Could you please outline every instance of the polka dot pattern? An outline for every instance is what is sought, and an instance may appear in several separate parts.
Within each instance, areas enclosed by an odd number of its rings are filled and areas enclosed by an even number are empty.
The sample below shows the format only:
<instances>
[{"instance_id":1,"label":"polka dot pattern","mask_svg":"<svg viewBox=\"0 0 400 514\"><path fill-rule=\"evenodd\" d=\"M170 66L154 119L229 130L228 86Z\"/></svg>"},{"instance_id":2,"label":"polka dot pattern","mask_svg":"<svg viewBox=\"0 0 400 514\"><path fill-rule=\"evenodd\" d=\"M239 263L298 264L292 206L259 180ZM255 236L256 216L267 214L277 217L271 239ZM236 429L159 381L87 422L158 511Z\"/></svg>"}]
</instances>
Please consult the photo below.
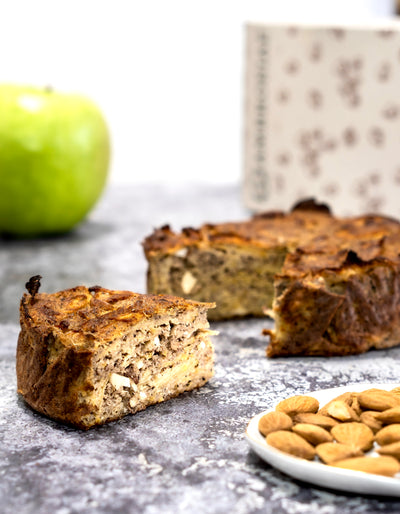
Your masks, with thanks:
<instances>
[{"instance_id":1,"label":"polka dot pattern","mask_svg":"<svg viewBox=\"0 0 400 514\"><path fill-rule=\"evenodd\" d=\"M330 202L336 215L350 215L373 211L400 217L400 41L400 30L392 27L351 29L342 27L322 28L313 27L249 25L247 31L247 48L245 154L245 203L252 209L288 209L304 195ZM260 97L265 105L263 130L260 134L259 111L258 106ZM261 175L265 177L265 194L261 196L259 184ZM263 162L253 160L262 150ZM261 140L264 146L257 152L257 145ZM260 83L259 69L263 70L263 79Z\"/></svg>"}]
</instances>

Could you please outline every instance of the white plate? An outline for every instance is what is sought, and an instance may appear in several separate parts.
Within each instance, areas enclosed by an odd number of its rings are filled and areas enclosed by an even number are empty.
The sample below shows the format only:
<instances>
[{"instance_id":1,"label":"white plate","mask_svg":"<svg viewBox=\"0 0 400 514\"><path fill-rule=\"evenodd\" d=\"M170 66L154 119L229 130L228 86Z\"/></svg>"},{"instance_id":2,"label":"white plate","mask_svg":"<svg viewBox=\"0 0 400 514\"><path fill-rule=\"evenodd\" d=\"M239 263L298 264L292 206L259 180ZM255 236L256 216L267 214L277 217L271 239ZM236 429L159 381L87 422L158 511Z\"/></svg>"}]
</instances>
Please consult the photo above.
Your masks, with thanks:
<instances>
[{"instance_id":1,"label":"white plate","mask_svg":"<svg viewBox=\"0 0 400 514\"><path fill-rule=\"evenodd\" d=\"M337 468L314 461L309 461L286 454L268 445L258 429L259 418L271 410L263 412L252 418L248 425L246 432L246 437L252 449L262 459L282 472L296 479L320 486L338 490L364 494L392 496L400 496L400 473L393 478ZM349 391L358 392L374 387L389 390L394 388L397 384L359 384L350 386L322 390L306 394L319 400L321 406L341 394Z\"/></svg>"}]
</instances>

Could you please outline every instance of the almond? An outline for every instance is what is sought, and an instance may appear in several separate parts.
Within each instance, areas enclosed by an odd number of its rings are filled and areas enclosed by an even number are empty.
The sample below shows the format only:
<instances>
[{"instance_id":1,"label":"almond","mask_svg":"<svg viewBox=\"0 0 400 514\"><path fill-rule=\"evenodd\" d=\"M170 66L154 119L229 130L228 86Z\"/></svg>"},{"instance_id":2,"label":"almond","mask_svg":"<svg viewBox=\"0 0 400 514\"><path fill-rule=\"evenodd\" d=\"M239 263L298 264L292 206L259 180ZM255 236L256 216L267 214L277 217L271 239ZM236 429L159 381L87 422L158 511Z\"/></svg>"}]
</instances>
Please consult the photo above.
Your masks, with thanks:
<instances>
[{"instance_id":1,"label":"almond","mask_svg":"<svg viewBox=\"0 0 400 514\"><path fill-rule=\"evenodd\" d=\"M396 407L394 407L381 412L380 413L376 415L376 419L380 421L384 424L400 423L400 406Z\"/></svg>"},{"instance_id":2,"label":"almond","mask_svg":"<svg viewBox=\"0 0 400 514\"><path fill-rule=\"evenodd\" d=\"M354 393L348 392L346 392L336 397L330 401L318 411L318 413L323 415L327 415L327 410L331 403L332 403L339 400L343 401L349 405L351 406L352 401Z\"/></svg>"},{"instance_id":3,"label":"almond","mask_svg":"<svg viewBox=\"0 0 400 514\"><path fill-rule=\"evenodd\" d=\"M375 388L371 388L360 393L350 392L338 396L319 409L319 402L311 396L296 395L283 400L276 406L276 410L265 415L259 420L259 430L266 438L267 443L283 452L312 461L317 454L321 462L337 467L389 476L393 476L400 471L400 385L391 391ZM375 441L381 446L376 449L380 457L365 456L364 453L372 449Z\"/></svg>"},{"instance_id":4,"label":"almond","mask_svg":"<svg viewBox=\"0 0 400 514\"><path fill-rule=\"evenodd\" d=\"M299 413L309 412L314 413L318 411L319 406L319 402L314 398L309 396L301 395L295 395L284 400L279 403L276 407L276 411L284 412L292 417Z\"/></svg>"},{"instance_id":5,"label":"almond","mask_svg":"<svg viewBox=\"0 0 400 514\"><path fill-rule=\"evenodd\" d=\"M324 463L329 464L335 461L346 459L351 457L362 456L363 452L357 448L345 444L339 443L328 442L320 444L316 448L316 452L318 456Z\"/></svg>"},{"instance_id":6,"label":"almond","mask_svg":"<svg viewBox=\"0 0 400 514\"><path fill-rule=\"evenodd\" d=\"M278 449L283 452L302 458L309 460L313 459L315 455L315 449L307 441L297 434L287 431L277 431L269 434L266 439L266 442L273 447Z\"/></svg>"},{"instance_id":7,"label":"almond","mask_svg":"<svg viewBox=\"0 0 400 514\"><path fill-rule=\"evenodd\" d=\"M270 412L264 415L259 421L258 428L260 432L263 436L267 436L270 433L279 430L290 430L292 426L292 419L288 415L283 412L278 412Z\"/></svg>"},{"instance_id":8,"label":"almond","mask_svg":"<svg viewBox=\"0 0 400 514\"><path fill-rule=\"evenodd\" d=\"M358 395L358 400L360 405L363 409L379 411L383 411L400 405L400 397L392 392L384 390L376 389L370 389L365 391L364 391Z\"/></svg>"},{"instance_id":9,"label":"almond","mask_svg":"<svg viewBox=\"0 0 400 514\"><path fill-rule=\"evenodd\" d=\"M331 434L326 430L320 426L309 424L303 423L299 423L292 428L293 432L303 437L303 438L314 446L320 444L327 442L332 442L333 438Z\"/></svg>"},{"instance_id":10,"label":"almond","mask_svg":"<svg viewBox=\"0 0 400 514\"><path fill-rule=\"evenodd\" d=\"M400 470L400 463L394 458L389 456L375 457L367 457L356 457L334 462L331 465L335 467L375 474L392 477Z\"/></svg>"},{"instance_id":11,"label":"almond","mask_svg":"<svg viewBox=\"0 0 400 514\"><path fill-rule=\"evenodd\" d=\"M352 422L340 424L332 428L331 433L335 440L341 443L350 445L361 450L366 451L372 448L374 440L374 434L370 428L362 423Z\"/></svg>"},{"instance_id":12,"label":"almond","mask_svg":"<svg viewBox=\"0 0 400 514\"><path fill-rule=\"evenodd\" d=\"M339 422L330 417L316 413L300 413L295 416L294 421L297 423L306 423L316 425L330 431L332 427L338 424Z\"/></svg>"},{"instance_id":13,"label":"almond","mask_svg":"<svg viewBox=\"0 0 400 514\"><path fill-rule=\"evenodd\" d=\"M357 393L356 393L352 396L352 400L351 407L358 416L360 416L362 412L362 409L359 403Z\"/></svg>"},{"instance_id":14,"label":"almond","mask_svg":"<svg viewBox=\"0 0 400 514\"><path fill-rule=\"evenodd\" d=\"M399 396L400 396L400 387L397 387L393 389L389 392L391 392L396 395Z\"/></svg>"},{"instance_id":15,"label":"almond","mask_svg":"<svg viewBox=\"0 0 400 514\"><path fill-rule=\"evenodd\" d=\"M400 424L392 424L385 427L378 431L375 437L378 444L382 446L396 442L400 440Z\"/></svg>"},{"instance_id":16,"label":"almond","mask_svg":"<svg viewBox=\"0 0 400 514\"><path fill-rule=\"evenodd\" d=\"M377 415L381 413L374 411L365 411L361 413L360 417L360 421L367 426L372 430L374 434L378 432L382 427L382 423L381 421L377 419Z\"/></svg>"},{"instance_id":17,"label":"almond","mask_svg":"<svg viewBox=\"0 0 400 514\"><path fill-rule=\"evenodd\" d=\"M343 421L359 421L359 417L355 411L345 401L341 400L336 400L329 405L327 409L327 414L332 417L338 420Z\"/></svg>"},{"instance_id":18,"label":"almond","mask_svg":"<svg viewBox=\"0 0 400 514\"><path fill-rule=\"evenodd\" d=\"M400 441L398 441L393 443L382 446L381 447L377 449L377 452L382 455L387 455L392 456L399 460L400 460Z\"/></svg>"}]
</instances>

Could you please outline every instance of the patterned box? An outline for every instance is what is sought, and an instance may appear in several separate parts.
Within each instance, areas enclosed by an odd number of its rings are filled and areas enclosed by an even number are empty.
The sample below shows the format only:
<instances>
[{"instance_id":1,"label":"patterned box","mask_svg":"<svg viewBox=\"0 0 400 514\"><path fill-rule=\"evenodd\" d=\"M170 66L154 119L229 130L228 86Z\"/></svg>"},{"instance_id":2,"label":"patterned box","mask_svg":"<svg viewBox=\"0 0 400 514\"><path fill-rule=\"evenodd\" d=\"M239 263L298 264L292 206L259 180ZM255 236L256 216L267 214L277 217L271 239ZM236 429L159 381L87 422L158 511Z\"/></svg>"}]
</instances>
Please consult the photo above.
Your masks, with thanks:
<instances>
[{"instance_id":1,"label":"patterned box","mask_svg":"<svg viewBox=\"0 0 400 514\"><path fill-rule=\"evenodd\" d=\"M288 209L301 198L312 196L331 205L336 215L348 215L374 211L400 217L400 24L394 21L372 27L331 27L270 25L248 24L247 29L245 125L244 199L246 206L255 211L267 209Z\"/></svg>"}]
</instances>

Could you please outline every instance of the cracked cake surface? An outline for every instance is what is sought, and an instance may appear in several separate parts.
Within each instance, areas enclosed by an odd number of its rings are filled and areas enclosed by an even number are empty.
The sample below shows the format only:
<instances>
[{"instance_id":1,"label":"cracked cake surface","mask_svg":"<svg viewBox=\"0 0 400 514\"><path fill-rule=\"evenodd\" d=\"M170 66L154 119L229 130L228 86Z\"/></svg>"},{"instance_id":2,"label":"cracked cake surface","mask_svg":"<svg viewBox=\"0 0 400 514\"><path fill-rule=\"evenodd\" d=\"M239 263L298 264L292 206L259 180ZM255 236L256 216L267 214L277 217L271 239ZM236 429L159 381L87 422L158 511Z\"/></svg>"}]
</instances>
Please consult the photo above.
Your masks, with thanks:
<instances>
[{"instance_id":1,"label":"cracked cake surface","mask_svg":"<svg viewBox=\"0 0 400 514\"><path fill-rule=\"evenodd\" d=\"M210 303L201 303L165 295L143 295L130 292L109 290L97 286L90 288L79 286L52 294L33 292L23 295L20 306L21 329L17 349L17 371L18 391L32 408L52 418L84 429L117 419L206 384L213 374L213 349L206 312L214 306Z\"/></svg>"}]
</instances>

